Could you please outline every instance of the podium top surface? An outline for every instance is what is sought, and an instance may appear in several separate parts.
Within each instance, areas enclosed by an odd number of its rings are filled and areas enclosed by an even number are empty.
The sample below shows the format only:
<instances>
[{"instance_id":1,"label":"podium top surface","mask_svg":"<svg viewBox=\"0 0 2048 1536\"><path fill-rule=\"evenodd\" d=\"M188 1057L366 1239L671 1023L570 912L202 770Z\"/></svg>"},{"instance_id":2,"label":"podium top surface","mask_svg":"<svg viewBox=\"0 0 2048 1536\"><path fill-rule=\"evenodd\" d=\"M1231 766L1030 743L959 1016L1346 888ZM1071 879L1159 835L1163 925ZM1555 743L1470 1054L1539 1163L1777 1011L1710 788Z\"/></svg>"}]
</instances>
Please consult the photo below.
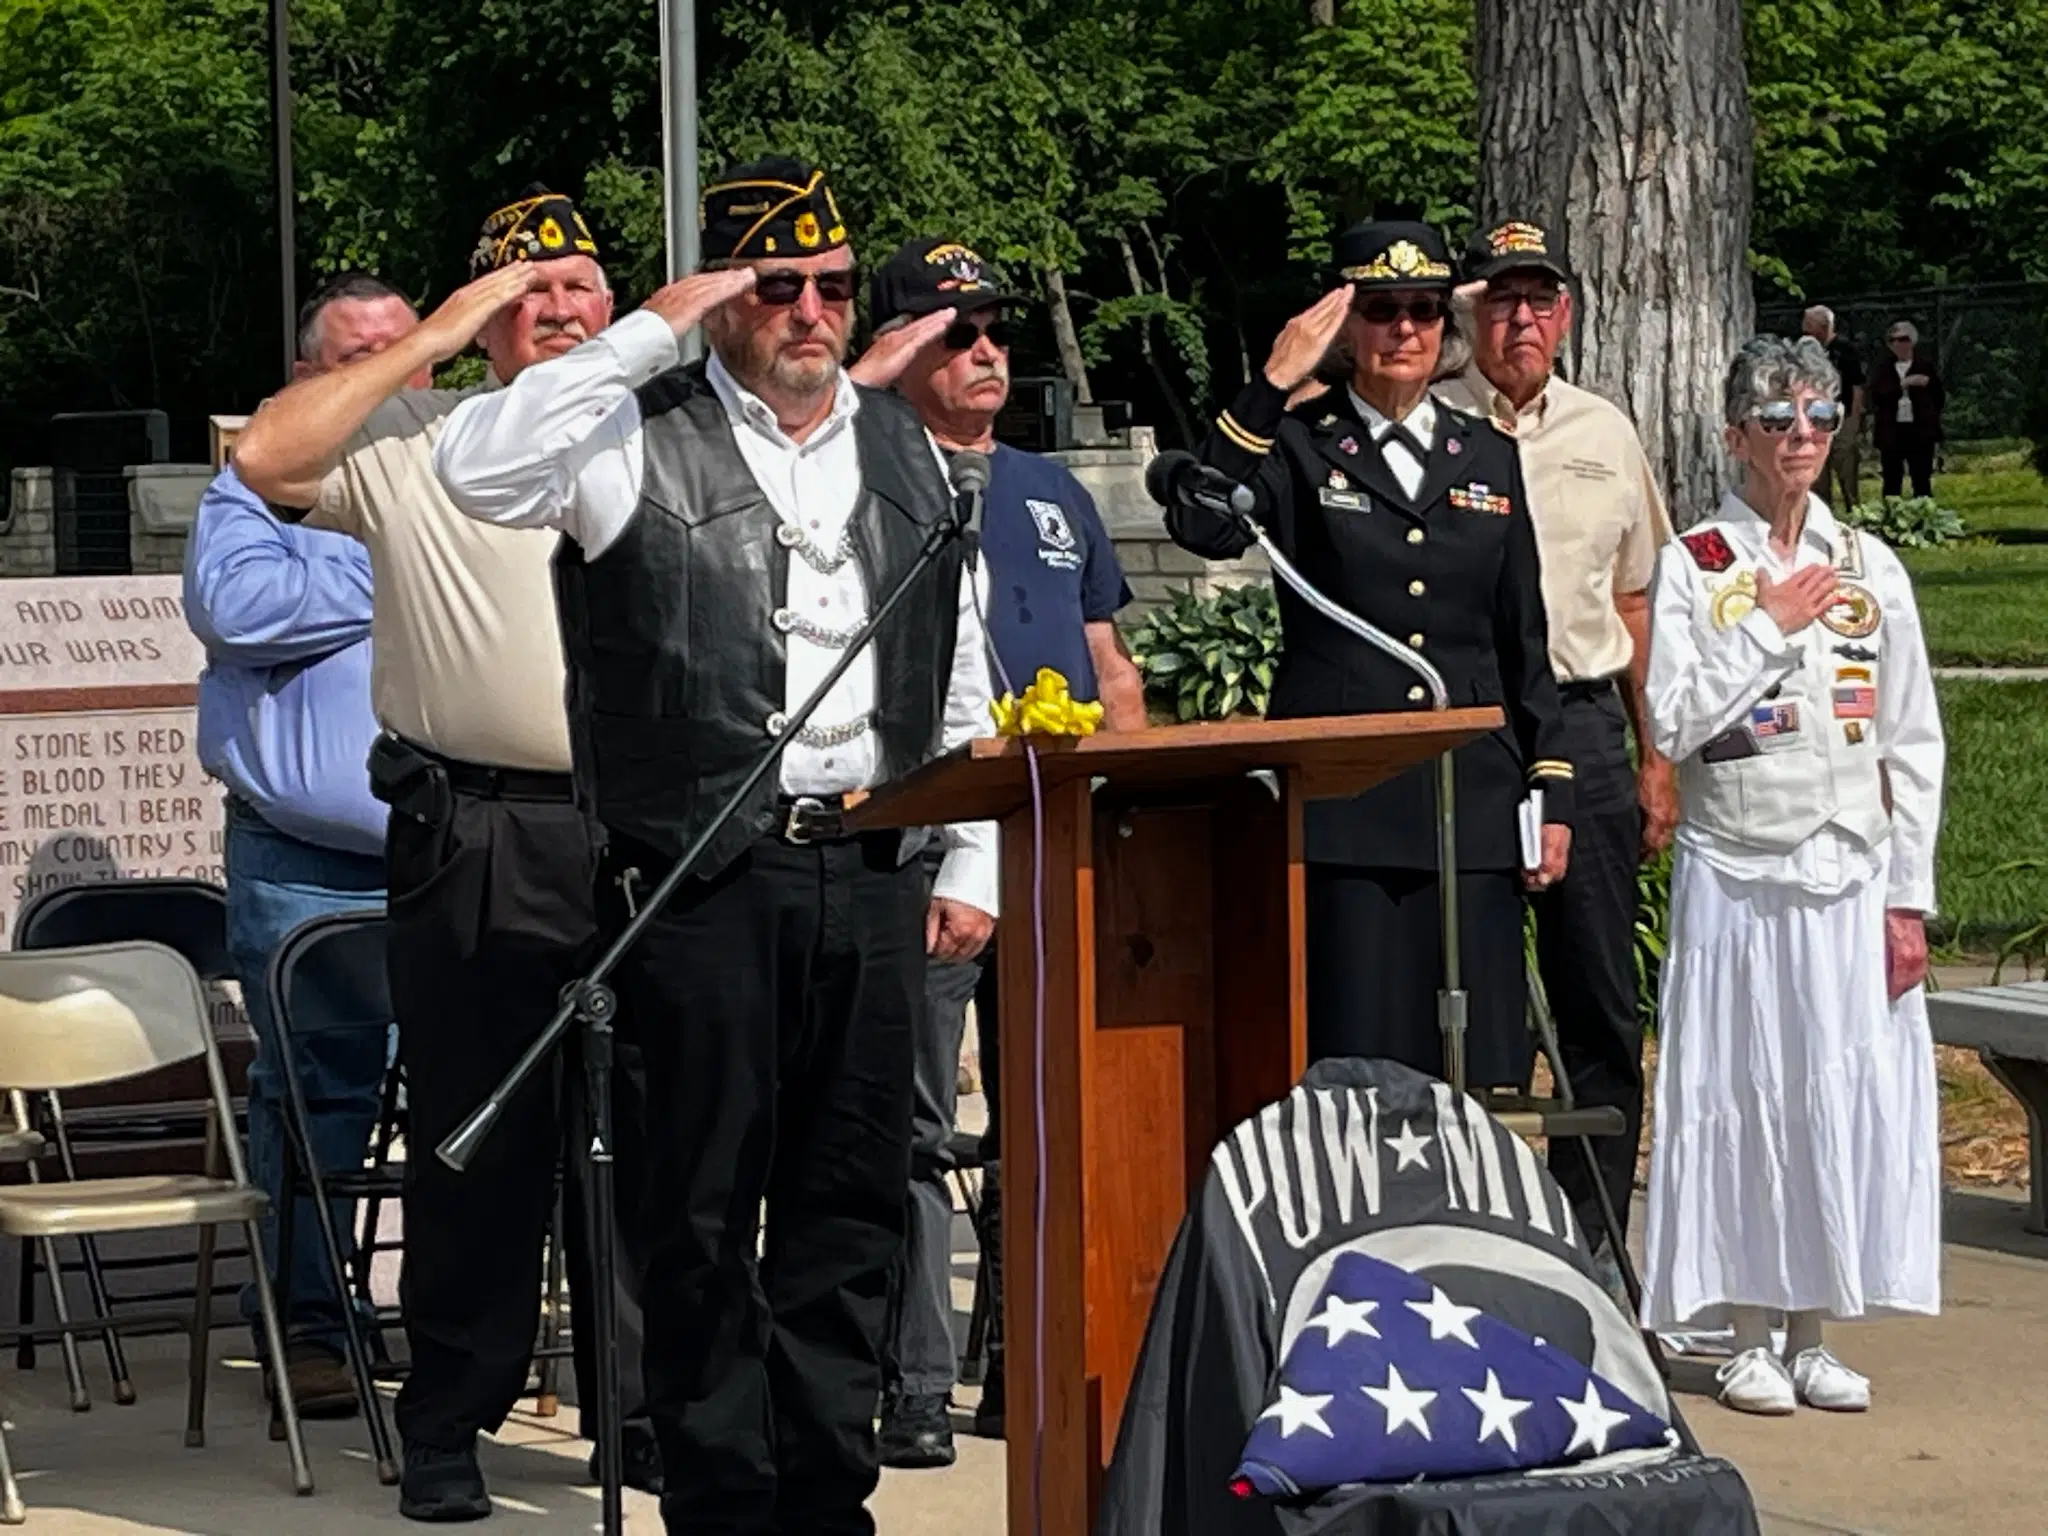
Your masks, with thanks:
<instances>
[{"instance_id":1,"label":"podium top surface","mask_svg":"<svg viewBox=\"0 0 2048 1536\"><path fill-rule=\"evenodd\" d=\"M1503 725L1502 710L1486 707L1423 712L1186 724L1076 738L1034 738L1043 782L1049 787L1086 775L1125 787L1165 788L1264 770L1297 770L1307 799L1353 795ZM1001 818L1029 802L1031 792L1024 744L1016 738L980 738L871 793L848 812L849 825L867 829Z\"/></svg>"}]
</instances>

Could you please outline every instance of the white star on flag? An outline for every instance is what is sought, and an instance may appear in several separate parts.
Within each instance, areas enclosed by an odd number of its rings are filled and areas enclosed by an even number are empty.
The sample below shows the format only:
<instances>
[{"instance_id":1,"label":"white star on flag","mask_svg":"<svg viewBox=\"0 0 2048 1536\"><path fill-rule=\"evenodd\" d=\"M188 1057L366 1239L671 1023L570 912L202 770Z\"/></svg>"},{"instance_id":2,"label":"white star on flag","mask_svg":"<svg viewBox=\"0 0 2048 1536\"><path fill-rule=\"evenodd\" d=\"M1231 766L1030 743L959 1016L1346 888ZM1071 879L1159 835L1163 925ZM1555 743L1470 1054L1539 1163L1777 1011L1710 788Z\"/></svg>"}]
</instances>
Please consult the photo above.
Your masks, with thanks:
<instances>
[{"instance_id":1,"label":"white star on flag","mask_svg":"<svg viewBox=\"0 0 2048 1536\"><path fill-rule=\"evenodd\" d=\"M1556 1399L1573 1421L1574 1433L1566 1452L1567 1457L1586 1447L1596 1456L1605 1454L1609 1436L1614 1429L1627 1422L1630 1415L1607 1408L1599 1397L1597 1383L1588 1379L1583 1401L1560 1397Z\"/></svg>"},{"instance_id":2,"label":"white star on flag","mask_svg":"<svg viewBox=\"0 0 2048 1536\"><path fill-rule=\"evenodd\" d=\"M1352 1333L1376 1339L1383 1337L1368 1320L1380 1304L1373 1301L1351 1301L1333 1294L1328 1296L1323 1311L1304 1325L1304 1330L1321 1327L1326 1331L1326 1344L1333 1348Z\"/></svg>"},{"instance_id":3,"label":"white star on flag","mask_svg":"<svg viewBox=\"0 0 2048 1536\"><path fill-rule=\"evenodd\" d=\"M1519 1450L1514 1423L1516 1418L1533 1405L1532 1401L1519 1400L1508 1397L1502 1392L1496 1372L1488 1369L1484 1390L1461 1388L1462 1393L1481 1414L1481 1423L1477 1439L1482 1444L1497 1432L1511 1453Z\"/></svg>"},{"instance_id":4,"label":"white star on flag","mask_svg":"<svg viewBox=\"0 0 2048 1536\"><path fill-rule=\"evenodd\" d=\"M1426 1150L1429 1144L1429 1139L1415 1132L1410 1121L1405 1119L1402 1123L1402 1134L1398 1137L1384 1138L1385 1144L1396 1151L1398 1159L1395 1173L1399 1173L1412 1166L1418 1166L1427 1171L1429 1167L1426 1156Z\"/></svg>"},{"instance_id":5,"label":"white star on flag","mask_svg":"<svg viewBox=\"0 0 2048 1536\"><path fill-rule=\"evenodd\" d=\"M1433 1286L1431 1300L1427 1303L1410 1301L1405 1304L1430 1324L1432 1342L1454 1337L1466 1346L1476 1349L1480 1347L1470 1330L1470 1321L1481 1314L1481 1309L1456 1305L1440 1288Z\"/></svg>"},{"instance_id":6,"label":"white star on flag","mask_svg":"<svg viewBox=\"0 0 2048 1536\"><path fill-rule=\"evenodd\" d=\"M1279 1418L1282 1438L1291 1437L1299 1428L1311 1428L1327 1438L1334 1438L1333 1432L1321 1416L1333 1399L1331 1395L1301 1393L1282 1383L1280 1387L1280 1400L1260 1415L1261 1420Z\"/></svg>"},{"instance_id":7,"label":"white star on flag","mask_svg":"<svg viewBox=\"0 0 2048 1536\"><path fill-rule=\"evenodd\" d=\"M1384 1408L1387 1418L1386 1432L1390 1437L1405 1424L1411 1424L1427 1440L1433 1437L1425 1416L1425 1410L1437 1397L1438 1393L1408 1388L1395 1365L1389 1364L1387 1384L1380 1388L1367 1386L1360 1389Z\"/></svg>"}]
</instances>

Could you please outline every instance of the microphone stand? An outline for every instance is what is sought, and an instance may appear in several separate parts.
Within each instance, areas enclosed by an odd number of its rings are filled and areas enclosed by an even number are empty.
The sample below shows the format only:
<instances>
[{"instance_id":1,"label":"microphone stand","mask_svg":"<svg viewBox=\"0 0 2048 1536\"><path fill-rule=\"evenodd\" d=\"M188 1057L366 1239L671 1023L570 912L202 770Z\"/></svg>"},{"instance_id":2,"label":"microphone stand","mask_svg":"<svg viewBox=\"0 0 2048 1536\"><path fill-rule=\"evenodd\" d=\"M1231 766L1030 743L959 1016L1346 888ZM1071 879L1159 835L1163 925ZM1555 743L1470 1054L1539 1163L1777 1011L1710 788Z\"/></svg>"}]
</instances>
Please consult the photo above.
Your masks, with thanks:
<instances>
[{"instance_id":1,"label":"microphone stand","mask_svg":"<svg viewBox=\"0 0 2048 1536\"><path fill-rule=\"evenodd\" d=\"M1438 1022L1444 1045L1445 1077L1456 1094L1465 1093L1468 995L1463 986L1460 946L1455 778L1453 751L1446 750L1437 757L1435 789L1443 954L1443 979L1438 994ZM1424 656L1328 598L1302 575L1250 514L1249 495L1227 497L1190 487L1183 493L1196 507L1228 517L1245 530L1265 553L1275 572L1316 612L1371 645L1418 677L1429 691L1433 711L1449 709L1448 689L1442 674Z\"/></svg>"},{"instance_id":2,"label":"microphone stand","mask_svg":"<svg viewBox=\"0 0 2048 1536\"><path fill-rule=\"evenodd\" d=\"M617 998L607 980L700 862L709 845L739 811L895 609L950 542L968 533L979 491L956 497L951 515L934 524L911 567L855 634L836 662L757 759L751 770L583 978L569 984L552 1020L480 1105L436 1149L436 1155L457 1173L464 1172L492 1132L505 1107L563 1043L572 1022L578 1024L592 1139L589 1156L592 1184L586 1224L592 1253L598 1395L596 1436L600 1468L602 1529L606 1536L623 1536L622 1394L617 1347L614 1154L611 1080Z\"/></svg>"}]
</instances>

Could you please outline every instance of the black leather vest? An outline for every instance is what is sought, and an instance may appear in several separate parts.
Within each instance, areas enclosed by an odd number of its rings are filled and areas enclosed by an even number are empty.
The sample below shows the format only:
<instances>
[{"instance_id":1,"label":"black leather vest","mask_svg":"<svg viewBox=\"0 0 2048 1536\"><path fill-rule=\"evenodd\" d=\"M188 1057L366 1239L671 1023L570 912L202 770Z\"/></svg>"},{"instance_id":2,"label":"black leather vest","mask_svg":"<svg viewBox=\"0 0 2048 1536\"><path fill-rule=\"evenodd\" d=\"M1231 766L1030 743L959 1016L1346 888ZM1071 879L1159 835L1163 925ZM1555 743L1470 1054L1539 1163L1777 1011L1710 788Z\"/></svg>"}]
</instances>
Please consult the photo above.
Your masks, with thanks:
<instances>
[{"instance_id":1,"label":"black leather vest","mask_svg":"<svg viewBox=\"0 0 2048 1536\"><path fill-rule=\"evenodd\" d=\"M787 643L772 621L786 601L789 552L777 541L778 515L746 466L727 414L699 364L671 371L639 389L644 466L641 500L623 533L595 559L564 539L554 566L566 656L574 770L579 799L607 828L679 856L738 787L762 749L784 726ZM853 424L862 482L849 527L872 614L912 564L934 525L949 515L949 492L916 413L897 396L864 389ZM874 648L881 778L899 777L938 754L956 637L961 545L949 544L880 630ZM771 771L709 848L698 874L715 874L774 825L780 774Z\"/></svg>"}]
</instances>

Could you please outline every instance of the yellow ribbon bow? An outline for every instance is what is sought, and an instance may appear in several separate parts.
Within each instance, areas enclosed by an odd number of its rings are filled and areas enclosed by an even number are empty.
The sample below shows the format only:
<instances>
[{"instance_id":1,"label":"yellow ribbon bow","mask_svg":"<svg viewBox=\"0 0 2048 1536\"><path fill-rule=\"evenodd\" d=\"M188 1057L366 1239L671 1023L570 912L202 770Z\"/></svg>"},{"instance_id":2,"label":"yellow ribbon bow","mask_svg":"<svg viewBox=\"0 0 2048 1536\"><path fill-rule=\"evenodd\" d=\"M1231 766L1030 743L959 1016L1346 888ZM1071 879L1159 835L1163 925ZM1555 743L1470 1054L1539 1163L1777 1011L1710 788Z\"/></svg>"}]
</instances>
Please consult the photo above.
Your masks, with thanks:
<instances>
[{"instance_id":1,"label":"yellow ribbon bow","mask_svg":"<svg viewBox=\"0 0 2048 1536\"><path fill-rule=\"evenodd\" d=\"M1104 707L1098 702L1079 702L1072 697L1068 681L1054 668L1042 668L1020 698L1007 693L990 704L998 735L1088 736L1094 734L1104 718Z\"/></svg>"}]
</instances>

